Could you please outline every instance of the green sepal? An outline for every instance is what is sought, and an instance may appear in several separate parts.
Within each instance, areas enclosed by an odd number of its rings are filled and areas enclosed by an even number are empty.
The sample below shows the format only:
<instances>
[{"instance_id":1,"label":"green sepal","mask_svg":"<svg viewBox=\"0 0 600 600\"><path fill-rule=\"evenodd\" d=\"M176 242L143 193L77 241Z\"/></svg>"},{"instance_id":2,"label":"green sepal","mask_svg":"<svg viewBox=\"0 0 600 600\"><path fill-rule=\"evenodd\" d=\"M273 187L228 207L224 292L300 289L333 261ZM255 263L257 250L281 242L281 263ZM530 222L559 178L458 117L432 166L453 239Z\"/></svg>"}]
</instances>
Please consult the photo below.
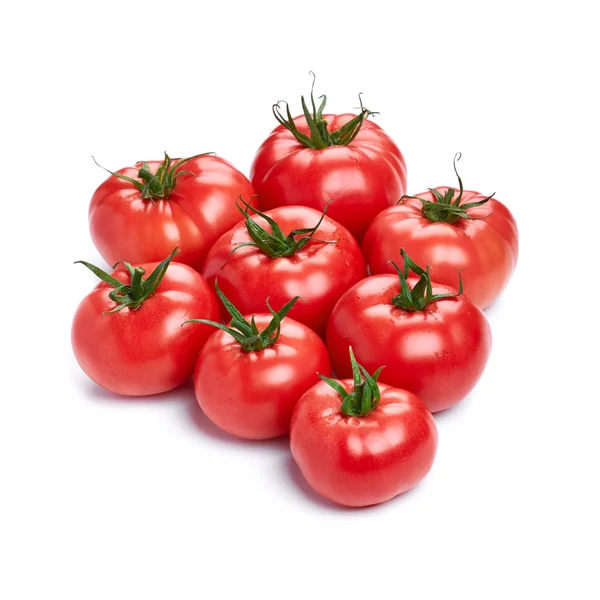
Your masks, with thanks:
<instances>
[{"instance_id":1,"label":"green sepal","mask_svg":"<svg viewBox=\"0 0 600 600\"><path fill-rule=\"evenodd\" d=\"M240 195L239 199L245 208L237 204L238 209L244 217L247 230L253 241L243 242L234 247L229 254L225 262L230 258L233 253L243 247L253 246L258 248L271 258L279 258L292 256L302 249L311 241L336 244L339 240L321 240L314 237L326 214L329 204L328 200L318 222L314 227L297 229L293 230L286 236L273 218L255 208ZM259 225L249 214L250 210L267 221L271 228L271 233ZM295 236L302 236L297 240Z\"/></svg>"},{"instance_id":2,"label":"green sepal","mask_svg":"<svg viewBox=\"0 0 600 600\"><path fill-rule=\"evenodd\" d=\"M432 222L441 222L451 224L455 223L462 219L473 220L479 220L488 218L492 213L489 214L484 217L473 217L468 214L468 210L485 204L496 194L494 193L480 201L462 204L463 184L457 170L456 163L462 157L460 152L455 155L453 163L455 173L459 182L459 193L455 200L454 197L457 189L452 188L448 188L444 194L433 188L428 188L428 191L435 197L435 201L423 199L417 196L404 195L397 203L401 203L406 199L410 198L421 202L422 206L422 215Z\"/></svg>"},{"instance_id":3,"label":"green sepal","mask_svg":"<svg viewBox=\"0 0 600 600\"><path fill-rule=\"evenodd\" d=\"M321 102L317 109L314 97L314 88L316 77L312 71L310 73L313 77L310 99L311 99L312 115L308 108L304 96L300 97L303 113L310 131L310 137L300 132L295 124L286 101L279 101L272 106L274 116L279 123L294 135L298 142L305 147L315 149L321 149L332 146L344 146L350 144L357 136L365 120L370 116L378 114L363 107L361 94L359 93L360 113L337 130L329 132L327 122L323 115L326 104L326 95L320 96ZM285 104L286 115L282 115L281 104Z\"/></svg>"},{"instance_id":4,"label":"green sepal","mask_svg":"<svg viewBox=\"0 0 600 600\"><path fill-rule=\"evenodd\" d=\"M171 159L165 151L165 158L159 166L156 173L152 173L147 162L142 162L142 166L138 171L137 177L143 181L137 180L119 173L113 172L99 164L93 156L94 161L98 166L117 178L128 182L135 186L141 193L142 199L149 200L153 202L160 199L167 200L175 187L179 177L190 174L195 175L192 171L176 171L180 166L188 161L201 156L215 154L211 152L198 154L191 157L181 159L173 163Z\"/></svg>"},{"instance_id":5,"label":"green sepal","mask_svg":"<svg viewBox=\"0 0 600 600\"><path fill-rule=\"evenodd\" d=\"M120 261L113 265L113 270L122 262L130 274L130 284L126 284L94 265L85 261L75 261L75 264L83 264L103 281L114 288L109 293L109 298L118 304L115 308L102 314L108 314L120 311L124 308L135 310L139 308L147 298L153 295L159 286L173 258L180 252L176 246L169 256L156 266L155 270L144 280L145 271L141 266L134 267L128 262Z\"/></svg>"},{"instance_id":6,"label":"green sepal","mask_svg":"<svg viewBox=\"0 0 600 600\"><path fill-rule=\"evenodd\" d=\"M345 416L352 417L364 417L371 413L377 406L380 401L380 391L377 381L383 367L378 368L373 375L370 375L366 369L356 362L352 347L349 347L350 358L352 366L353 376L353 391L349 393L345 389L340 382L328 377L318 374L321 379L338 393L342 399L341 411Z\"/></svg>"},{"instance_id":7,"label":"green sepal","mask_svg":"<svg viewBox=\"0 0 600 600\"><path fill-rule=\"evenodd\" d=\"M392 260L387 262L392 264L397 272L400 282L400 293L391 299L392 303L397 307L410 312L425 310L432 302L447 298L457 297L463 293L463 285L460 269L458 270L459 286L457 293L437 294L433 294L432 285L429 266L425 269L418 265L407 255L403 247L400 252L404 262L403 270ZM407 280L411 272L420 278L411 290Z\"/></svg>"},{"instance_id":8,"label":"green sepal","mask_svg":"<svg viewBox=\"0 0 600 600\"><path fill-rule=\"evenodd\" d=\"M300 298L300 295L293 298L278 311L274 310L269 303L269 298L266 299L266 305L273 317L268 326L261 333L255 323L255 314L251 318L250 323L246 321L241 313L223 293L215 280L215 290L231 317L229 326L213 321L202 319L192 319L184 322L183 325L190 323L203 323L221 329L229 334L240 343L244 352L260 351L276 343L279 338L281 330L281 322Z\"/></svg>"}]
</instances>

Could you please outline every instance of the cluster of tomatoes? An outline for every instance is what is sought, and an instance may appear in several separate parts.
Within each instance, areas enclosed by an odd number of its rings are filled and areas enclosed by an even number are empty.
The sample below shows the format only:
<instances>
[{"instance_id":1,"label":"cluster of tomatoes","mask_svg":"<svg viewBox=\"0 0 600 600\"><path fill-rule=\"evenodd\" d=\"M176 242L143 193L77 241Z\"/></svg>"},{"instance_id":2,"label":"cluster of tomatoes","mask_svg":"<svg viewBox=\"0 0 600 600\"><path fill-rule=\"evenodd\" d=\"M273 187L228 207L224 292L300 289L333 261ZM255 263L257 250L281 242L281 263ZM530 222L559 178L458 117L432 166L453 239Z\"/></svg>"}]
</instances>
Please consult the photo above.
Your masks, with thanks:
<instances>
[{"instance_id":1,"label":"cluster of tomatoes","mask_svg":"<svg viewBox=\"0 0 600 600\"><path fill-rule=\"evenodd\" d=\"M224 159L207 153L184 159L143 162L113 173L98 187L90 203L89 220L92 238L103 259L114 266L111 274L81 260L101 281L77 308L72 327L72 344L77 361L90 378L110 391L125 395L157 394L177 387L193 375L197 400L208 418L227 433L249 439L267 439L289 434L292 454L310 485L323 496L350 507L381 503L413 487L430 470L437 449L437 432L432 413L453 406L469 393L484 370L491 348L491 330L482 310L499 295L516 267L518 232L510 210L492 197L465 190L457 172L458 187L440 187L407 197L405 159L391 138L368 118L372 113L362 106L359 114L324 115L325 97L318 107L311 92L311 111L302 97L303 114L295 119L281 103L272 107L279 124L259 148L248 179Z\"/></svg>"}]
</instances>

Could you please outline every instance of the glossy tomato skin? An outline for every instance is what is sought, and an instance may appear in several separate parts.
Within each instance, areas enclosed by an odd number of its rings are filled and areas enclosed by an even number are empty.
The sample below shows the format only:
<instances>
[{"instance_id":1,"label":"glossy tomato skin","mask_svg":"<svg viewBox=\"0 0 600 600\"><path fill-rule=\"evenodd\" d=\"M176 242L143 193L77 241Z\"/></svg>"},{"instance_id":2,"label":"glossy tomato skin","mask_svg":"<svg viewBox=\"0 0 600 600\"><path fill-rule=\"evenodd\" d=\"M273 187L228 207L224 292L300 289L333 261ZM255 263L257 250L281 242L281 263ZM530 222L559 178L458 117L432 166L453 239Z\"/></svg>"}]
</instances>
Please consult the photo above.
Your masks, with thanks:
<instances>
[{"instance_id":1,"label":"glossy tomato skin","mask_svg":"<svg viewBox=\"0 0 600 600\"><path fill-rule=\"evenodd\" d=\"M422 205L418 200L406 199L402 204L389 208L378 215L369 228L363 240L362 249L371 274L394 273L394 268L388 261L393 260L399 264L401 247L417 264L433 266L432 279L443 285L456 286L457 270L461 269L465 293L482 309L487 307L497 298L508 282L515 268L518 255L518 232L515 220L509 210L500 202L492 198L484 205L468 210L468 214L478 219L462 219L454 224L430 222L422 213ZM486 197L474 191L464 191L462 203L476 202ZM429 192L417 195L422 198L435 201L434 195ZM443 195L447 187L436 188Z\"/></svg>"},{"instance_id":2,"label":"glossy tomato skin","mask_svg":"<svg viewBox=\"0 0 600 600\"><path fill-rule=\"evenodd\" d=\"M158 289L136 310L125 308L113 314L101 314L112 309L117 305L107 297L112 288L102 281L81 302L73 319L71 337L74 354L83 371L99 385L114 393L131 396L156 394L175 388L193 374L195 361L200 349L214 329L207 325L181 326L188 318L220 319L216 297L201 275L188 266L172 261ZM122 265L111 274L118 279L128 284L131 278ZM149 275L158 263L141 264Z\"/></svg>"},{"instance_id":3,"label":"glossy tomato skin","mask_svg":"<svg viewBox=\"0 0 600 600\"><path fill-rule=\"evenodd\" d=\"M385 364L379 380L390 385L413 392L434 412L451 407L464 398L473 388L482 374L491 350L491 329L483 312L464 295L432 302L424 311L408 312L393 305L391 299L401 291L398 275L380 275L369 277L355 285L338 302L331 315L327 330L327 345L335 373L341 377L349 377L352 372L347 358L348 346L352 346L358 362L370 372ZM433 285L433 294L456 292L444 286ZM412 287L418 280L409 277L408 282Z\"/></svg>"},{"instance_id":4,"label":"glossy tomato skin","mask_svg":"<svg viewBox=\"0 0 600 600\"><path fill-rule=\"evenodd\" d=\"M290 441L292 454L302 473L313 489L325 497L340 504L353 507L367 506L384 502L412 488L429 472L435 457L438 439L436 425L426 406L413 393L380 384L381 398L379 405L366 417L347 417L341 414L341 397L324 382L319 382L302 396L293 413L290 429ZM352 391L352 380L341 381L347 391Z\"/></svg>"},{"instance_id":5,"label":"glossy tomato skin","mask_svg":"<svg viewBox=\"0 0 600 600\"><path fill-rule=\"evenodd\" d=\"M167 200L144 200L135 186L112 175L101 184L93 195L89 209L89 223L92 239L97 249L108 264L113 264L124 257L133 264L163 260L175 246L179 246L178 262L187 264L199 271L209 249L220 236L243 218L235 205L239 195L249 201L254 192L249 180L225 160L215 156L205 155L189 160L180 167L178 171L190 171L194 175L184 175L178 178L176 185ZM136 179L138 170L143 164L138 162L134 167L121 169L118 173ZM148 161L150 170L155 173L161 161Z\"/></svg>"},{"instance_id":6,"label":"glossy tomato skin","mask_svg":"<svg viewBox=\"0 0 600 600\"><path fill-rule=\"evenodd\" d=\"M257 152L251 168L251 180L256 191L259 195L259 204L262 210L269 210L284 205L305 205L322 212L327 200L332 199L328 215L342 224L360 241L370 223L379 212L396 203L406 190L406 165L402 153L384 130L370 120L366 120L356 138L347 146L333 146L318 150L303 147L289 131L282 126L276 127ZM336 130L356 116L351 114L332 115L323 115L328 122L330 131ZM301 133L310 134L304 115L293 119Z\"/></svg>"},{"instance_id":7,"label":"glossy tomato skin","mask_svg":"<svg viewBox=\"0 0 600 600\"><path fill-rule=\"evenodd\" d=\"M281 334L275 344L260 351L244 353L239 342L226 332L219 330L211 335L199 355L194 376L196 396L200 406L208 418L216 425L232 435L248 439L269 439L288 434L292 412L301 395L319 380L317 372L327 376L332 372L325 344L311 329L287 317L281 322ZM259 331L264 330L272 319L272 315L258 314L255 318Z\"/></svg>"},{"instance_id":8,"label":"glossy tomato skin","mask_svg":"<svg viewBox=\"0 0 600 600\"><path fill-rule=\"evenodd\" d=\"M291 257L271 258L256 247L244 247L230 254L238 244L252 240L243 222L221 237L209 252L202 271L207 281L214 289L215 279L227 298L243 313L263 312L267 298L274 309L278 310L295 296L301 296L305 301L299 300L289 313L290 317L308 326L320 335L324 336L327 320L336 302L346 290L366 275L364 260L357 243L347 230L326 216L310 242L301 250ZM301 206L289 207L285 206L266 213L277 222L285 235L294 229L312 227L319 221L321 214L313 209ZM272 231L263 218L255 216L254 220L267 230ZM221 304L223 319L229 318ZM337 243L322 243L318 239Z\"/></svg>"}]
</instances>

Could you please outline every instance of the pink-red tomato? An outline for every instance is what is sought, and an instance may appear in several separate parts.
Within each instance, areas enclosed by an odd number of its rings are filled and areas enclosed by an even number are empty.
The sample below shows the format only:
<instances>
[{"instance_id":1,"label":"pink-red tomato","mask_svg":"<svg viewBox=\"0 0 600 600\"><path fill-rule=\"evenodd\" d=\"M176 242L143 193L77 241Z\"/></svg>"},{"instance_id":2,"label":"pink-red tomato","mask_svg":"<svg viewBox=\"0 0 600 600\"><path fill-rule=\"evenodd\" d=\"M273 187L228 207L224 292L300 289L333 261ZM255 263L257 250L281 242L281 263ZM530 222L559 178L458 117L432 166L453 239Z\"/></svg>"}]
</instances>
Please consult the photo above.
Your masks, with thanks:
<instances>
[{"instance_id":1,"label":"pink-red tomato","mask_svg":"<svg viewBox=\"0 0 600 600\"><path fill-rule=\"evenodd\" d=\"M194 375L196 397L202 410L213 423L230 434L247 439L268 439L288 434L292 412L301 395L319 380L317 372L328 375L332 372L326 348L322 340L309 328L287 317L281 321L281 331L278 339L273 345L258 351L244 352L240 343L225 331L216 331L211 335L199 354ZM255 323L262 332L274 318L269 314L256 314ZM191 324L183 327L192 329L199 325Z\"/></svg>"},{"instance_id":2,"label":"pink-red tomato","mask_svg":"<svg viewBox=\"0 0 600 600\"><path fill-rule=\"evenodd\" d=\"M108 314L119 305L109 298L112 286L102 281L81 301L73 319L71 337L74 354L83 371L99 385L114 393L133 396L157 394L175 388L192 375L199 350L213 330L209 325L181 326L191 315L212 320L219 318L218 303L212 291L201 275L187 265L173 262L169 266L156 291L136 309L127 308ZM130 275L125 266L121 263L110 275L126 285L130 283ZM141 264L147 275L153 271L159 263Z\"/></svg>"},{"instance_id":3,"label":"pink-red tomato","mask_svg":"<svg viewBox=\"0 0 600 600\"><path fill-rule=\"evenodd\" d=\"M89 223L92 239L97 249L108 264L113 264L124 257L135 264L162 260L177 245L181 249L177 260L199 270L209 249L220 236L243 218L236 207L237 196L243 195L247 199L252 199L253 189L247 178L224 159L210 155L201 155L190 159L175 168L170 180L155 185L154 195L144 199L141 191L131 182L122 179L115 175L128 177L140 184L147 183L140 175L146 173L143 162L136 163L135 167L127 167L108 177L98 188L92 198L89 209ZM148 161L145 169L151 174L155 174L165 161ZM172 171L177 161L173 161L168 168ZM182 172L190 173L178 176Z\"/></svg>"},{"instance_id":4,"label":"pink-red tomato","mask_svg":"<svg viewBox=\"0 0 600 600\"><path fill-rule=\"evenodd\" d=\"M491 350L491 329L483 312L465 295L433 301L423 310L408 311L394 305L391 300L402 291L398 275L378 275L366 278L347 291L335 306L328 323L326 340L334 371L341 377L350 377L351 371L347 358L349 345L355 349L356 358L369 372L385 364L380 377L382 382L414 393L434 412L449 408L464 398L473 388L483 372ZM433 284L433 294L456 293L452 288ZM407 284L414 286L418 280L410 277Z\"/></svg>"},{"instance_id":5,"label":"pink-red tomato","mask_svg":"<svg viewBox=\"0 0 600 600\"><path fill-rule=\"evenodd\" d=\"M432 277L439 285L456 286L457 270L461 269L465 292L473 302L483 309L490 305L498 296L507 284L515 268L518 254L518 233L515 221L509 210L500 202L492 198L481 206L468 209L467 213L472 219L461 218L456 223L432 222L423 214L423 204L413 198L405 198L402 203L380 213L369 227L361 246L370 274L395 273L391 260L398 261L400 249L404 248L414 261L422 265L433 265ZM486 197L474 191L463 191L462 204L481 201ZM425 192L417 196L436 203L436 198L432 192ZM450 187L440 187L435 189L443 196Z\"/></svg>"},{"instance_id":6,"label":"pink-red tomato","mask_svg":"<svg viewBox=\"0 0 600 600\"><path fill-rule=\"evenodd\" d=\"M324 382L319 382L302 396L293 413L290 429L290 441L292 454L302 473L313 489L325 497L340 504L354 507L372 505L386 501L412 488L429 472L435 457L438 437L435 423L426 406L412 393L379 383L381 398L377 407L365 417L345 416L340 409L341 399L337 392ZM353 381L348 379L340 382L349 393L353 388ZM346 347L346 364L348 354Z\"/></svg>"},{"instance_id":7,"label":"pink-red tomato","mask_svg":"<svg viewBox=\"0 0 600 600\"><path fill-rule=\"evenodd\" d=\"M245 222L240 223L220 238L210 251L205 261L202 273L212 287L216 280L224 293L242 313L264 312L266 298L277 311L292 297L301 296L303 300L296 303L290 313L290 317L308 326L320 335L324 335L328 317L336 302L346 290L366 275L364 260L357 243L346 229L326 215L312 238L303 248L290 256L273 258L256 246L244 246L232 253L238 245L252 241ZM285 206L265 213L276 221L286 236L295 229L313 228L323 215L312 208L301 206ZM252 218L270 233L273 229L262 217L258 216ZM228 318L226 309L221 305L223 317Z\"/></svg>"},{"instance_id":8,"label":"pink-red tomato","mask_svg":"<svg viewBox=\"0 0 600 600\"><path fill-rule=\"evenodd\" d=\"M251 168L251 180L259 199L261 210L268 210L284 205L304 205L322 212L327 201L331 200L328 215L346 227L357 240L361 240L368 226L378 213L397 202L406 190L406 166L401 151L383 129L371 121L365 120L355 138L347 145L333 145L319 149L304 147L289 130L281 125L275 128L258 150ZM330 131L337 130L357 116L353 114L322 115ZM304 116L299 116L292 120L300 133L310 136L310 131Z\"/></svg>"}]
</instances>

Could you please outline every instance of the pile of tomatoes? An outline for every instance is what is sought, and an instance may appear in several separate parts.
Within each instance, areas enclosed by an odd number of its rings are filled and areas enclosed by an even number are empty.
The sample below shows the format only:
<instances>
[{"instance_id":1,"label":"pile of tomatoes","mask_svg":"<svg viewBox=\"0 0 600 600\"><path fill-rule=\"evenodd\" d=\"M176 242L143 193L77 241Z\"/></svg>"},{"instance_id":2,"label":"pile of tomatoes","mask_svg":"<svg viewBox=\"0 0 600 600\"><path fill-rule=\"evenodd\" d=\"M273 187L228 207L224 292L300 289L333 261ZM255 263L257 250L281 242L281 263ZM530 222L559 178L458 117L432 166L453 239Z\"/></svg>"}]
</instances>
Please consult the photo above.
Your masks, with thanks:
<instances>
[{"instance_id":1,"label":"pile of tomatoes","mask_svg":"<svg viewBox=\"0 0 600 600\"><path fill-rule=\"evenodd\" d=\"M292 455L309 484L321 495L348 507L381 503L413 487L430 471L437 448L437 430L432 414L457 404L473 389L484 369L491 350L491 330L482 310L498 297L515 268L518 250L518 229L508 208L491 196L464 190L454 162L458 187L437 187L412 196L406 195L406 166L402 153L386 132L368 118L373 114L361 105L359 114L324 115L325 97L316 102L312 92L308 103L302 98L303 115L293 118L286 103L272 107L279 124L257 150L249 180L224 159L207 153L183 159L142 162L110 174L93 195L88 216L92 239L103 258L114 266L111 274L80 260L102 280L79 305L72 324L72 345L77 361L88 376L106 389L121 395L155 395L177 387L193 375L197 402L211 422L232 435L259 441L289 434Z\"/></svg>"}]
</instances>

